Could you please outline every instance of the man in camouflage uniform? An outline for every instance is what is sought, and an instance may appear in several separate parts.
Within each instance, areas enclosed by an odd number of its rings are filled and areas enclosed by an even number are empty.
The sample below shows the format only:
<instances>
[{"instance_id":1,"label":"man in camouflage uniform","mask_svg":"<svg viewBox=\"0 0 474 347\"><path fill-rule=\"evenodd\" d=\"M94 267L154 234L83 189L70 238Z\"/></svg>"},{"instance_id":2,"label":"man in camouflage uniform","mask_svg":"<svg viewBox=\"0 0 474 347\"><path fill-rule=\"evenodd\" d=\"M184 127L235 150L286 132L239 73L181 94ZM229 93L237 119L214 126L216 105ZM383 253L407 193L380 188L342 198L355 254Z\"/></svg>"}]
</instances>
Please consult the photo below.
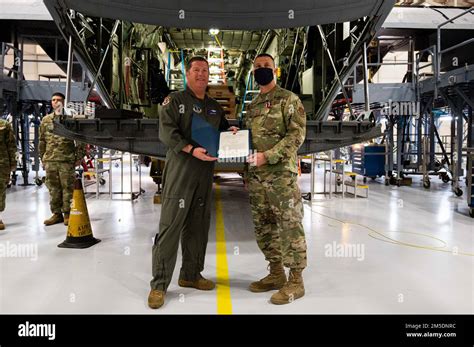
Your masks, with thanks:
<instances>
[{"instance_id":1,"label":"man in camouflage uniform","mask_svg":"<svg viewBox=\"0 0 474 347\"><path fill-rule=\"evenodd\" d=\"M17 161L16 156L17 150L14 132L11 125L6 120L0 119L0 230L5 230L5 225L2 220L1 214L5 209L6 191L11 172L16 170Z\"/></svg>"},{"instance_id":2,"label":"man in camouflage uniform","mask_svg":"<svg viewBox=\"0 0 474 347\"><path fill-rule=\"evenodd\" d=\"M279 289L271 298L273 304L285 304L304 296L304 286L301 272L306 266L306 242L302 223L303 209L300 191L297 182L297 151L304 141L306 126L306 115L301 101L295 94L276 85L274 74L276 69L273 57L267 54L259 54L254 61L254 76L260 87L260 93L249 105L244 121L244 127L251 129L254 154L248 157L249 166L245 176L248 186L255 230L258 245L269 262L270 274L258 281L250 284L249 289L253 292L263 292ZM290 269L288 282L283 265Z\"/></svg>"},{"instance_id":3,"label":"man in camouflage uniform","mask_svg":"<svg viewBox=\"0 0 474 347\"><path fill-rule=\"evenodd\" d=\"M50 195L50 207L53 215L43 223L47 226L64 222L64 225L68 225L70 208L75 178L75 166L79 165L85 153L85 146L81 144L76 146L75 141L53 134L54 121L64 117L63 113L64 109L64 102L65 96L61 93L54 93L52 97L52 104L53 112L43 118L40 126L39 149L40 157L46 172L46 182Z\"/></svg>"}]
</instances>

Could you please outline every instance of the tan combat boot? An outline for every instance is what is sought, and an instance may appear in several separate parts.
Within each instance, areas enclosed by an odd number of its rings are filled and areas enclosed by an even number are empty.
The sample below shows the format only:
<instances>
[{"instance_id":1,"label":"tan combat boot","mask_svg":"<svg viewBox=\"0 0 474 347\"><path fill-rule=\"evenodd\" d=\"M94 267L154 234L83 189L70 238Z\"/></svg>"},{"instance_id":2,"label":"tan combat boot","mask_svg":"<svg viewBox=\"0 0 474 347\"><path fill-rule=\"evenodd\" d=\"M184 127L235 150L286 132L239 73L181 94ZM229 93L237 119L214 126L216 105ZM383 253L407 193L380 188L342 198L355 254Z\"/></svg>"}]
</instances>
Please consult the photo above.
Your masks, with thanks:
<instances>
[{"instance_id":1,"label":"tan combat boot","mask_svg":"<svg viewBox=\"0 0 474 347\"><path fill-rule=\"evenodd\" d=\"M256 282L252 282L249 287L249 290L256 293L260 292L264 292L272 290L277 290L283 287L287 281L285 271L281 262L270 262L269 266L270 270L270 274Z\"/></svg>"},{"instance_id":2,"label":"tan combat boot","mask_svg":"<svg viewBox=\"0 0 474 347\"><path fill-rule=\"evenodd\" d=\"M4 230L5 229L5 225L1 219L0 221L0 230Z\"/></svg>"},{"instance_id":3,"label":"tan combat boot","mask_svg":"<svg viewBox=\"0 0 474 347\"><path fill-rule=\"evenodd\" d=\"M68 213L64 213L64 225L68 226L69 220L69 218L70 214Z\"/></svg>"},{"instance_id":4,"label":"tan combat boot","mask_svg":"<svg viewBox=\"0 0 474 347\"><path fill-rule=\"evenodd\" d=\"M48 226L60 223L64 221L63 217L61 213L54 213L50 218L45 220L44 223L47 227Z\"/></svg>"},{"instance_id":5,"label":"tan combat boot","mask_svg":"<svg viewBox=\"0 0 474 347\"><path fill-rule=\"evenodd\" d=\"M164 304L165 292L160 290L153 290L153 288L150 292L148 299L148 303L149 307L153 309L157 309L161 307Z\"/></svg>"},{"instance_id":6,"label":"tan combat boot","mask_svg":"<svg viewBox=\"0 0 474 347\"><path fill-rule=\"evenodd\" d=\"M302 297L305 293L304 285L302 275L302 270L298 270L292 269L290 272L288 281L277 293L273 294L270 300L273 304L279 305L286 304L290 303L297 299Z\"/></svg>"},{"instance_id":7,"label":"tan combat boot","mask_svg":"<svg viewBox=\"0 0 474 347\"><path fill-rule=\"evenodd\" d=\"M191 287L200 290L212 290L216 287L215 286L214 282L211 281L206 279L200 274L198 280L194 281L188 281L181 279L179 279L178 284L179 286L184 287Z\"/></svg>"}]
</instances>

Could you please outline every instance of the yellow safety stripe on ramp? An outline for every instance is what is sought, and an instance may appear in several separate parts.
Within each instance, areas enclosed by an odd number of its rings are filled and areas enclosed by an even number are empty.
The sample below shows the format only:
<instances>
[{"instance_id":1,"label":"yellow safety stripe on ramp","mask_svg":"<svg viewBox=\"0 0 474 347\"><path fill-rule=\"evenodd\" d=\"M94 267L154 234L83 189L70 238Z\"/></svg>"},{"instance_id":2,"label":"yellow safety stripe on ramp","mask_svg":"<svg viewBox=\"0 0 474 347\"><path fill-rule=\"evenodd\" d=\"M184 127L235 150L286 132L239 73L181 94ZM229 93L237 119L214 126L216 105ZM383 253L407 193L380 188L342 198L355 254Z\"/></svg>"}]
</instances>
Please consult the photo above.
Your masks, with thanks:
<instances>
[{"instance_id":1,"label":"yellow safety stripe on ramp","mask_svg":"<svg viewBox=\"0 0 474 347\"><path fill-rule=\"evenodd\" d=\"M220 186L216 183L215 188L216 223L216 271L217 281L216 285L217 295L217 314L232 314L232 307L229 276L227 258L224 223L222 207Z\"/></svg>"}]
</instances>

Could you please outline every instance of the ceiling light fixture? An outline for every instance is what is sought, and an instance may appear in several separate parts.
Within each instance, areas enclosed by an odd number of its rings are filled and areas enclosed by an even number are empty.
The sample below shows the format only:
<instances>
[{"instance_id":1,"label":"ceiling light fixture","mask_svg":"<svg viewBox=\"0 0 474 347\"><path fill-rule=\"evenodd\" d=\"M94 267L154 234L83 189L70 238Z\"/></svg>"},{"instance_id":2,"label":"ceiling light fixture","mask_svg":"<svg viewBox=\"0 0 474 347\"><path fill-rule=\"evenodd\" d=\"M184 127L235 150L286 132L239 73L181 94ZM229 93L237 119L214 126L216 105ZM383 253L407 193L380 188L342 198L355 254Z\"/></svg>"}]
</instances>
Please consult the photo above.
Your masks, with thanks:
<instances>
[{"instance_id":1,"label":"ceiling light fixture","mask_svg":"<svg viewBox=\"0 0 474 347\"><path fill-rule=\"evenodd\" d=\"M209 35L214 36L215 36L220 33L219 29L215 28L211 28L209 31Z\"/></svg>"}]
</instances>

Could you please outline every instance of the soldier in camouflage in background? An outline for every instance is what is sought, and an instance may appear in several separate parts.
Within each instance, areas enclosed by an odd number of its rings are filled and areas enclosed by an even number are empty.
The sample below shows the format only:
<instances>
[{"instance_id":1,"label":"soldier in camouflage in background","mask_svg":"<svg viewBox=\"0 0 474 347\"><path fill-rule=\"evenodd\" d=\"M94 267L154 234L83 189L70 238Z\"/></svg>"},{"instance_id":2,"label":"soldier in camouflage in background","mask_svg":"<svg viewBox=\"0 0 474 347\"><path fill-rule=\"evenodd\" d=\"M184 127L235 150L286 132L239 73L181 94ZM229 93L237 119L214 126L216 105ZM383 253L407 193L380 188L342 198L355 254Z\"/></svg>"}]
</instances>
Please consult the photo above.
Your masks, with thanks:
<instances>
[{"instance_id":1,"label":"soldier in camouflage in background","mask_svg":"<svg viewBox=\"0 0 474 347\"><path fill-rule=\"evenodd\" d=\"M81 144L76 146L75 141L53 134L54 121L63 117L64 105L65 96L61 93L54 93L52 97L52 104L53 112L43 118L40 127L39 149L40 157L46 172L46 182L50 195L50 207L53 215L43 223L47 226L63 222L68 226L70 208L75 178L75 166L79 165L85 154L85 146Z\"/></svg>"},{"instance_id":2,"label":"soldier in camouflage in background","mask_svg":"<svg viewBox=\"0 0 474 347\"><path fill-rule=\"evenodd\" d=\"M305 233L302 224L303 208L300 191L297 182L298 171L297 166L297 151L304 141L306 128L306 115L301 101L295 94L276 85L274 74L276 69L273 57L267 54L259 54L254 61L254 75L261 91L248 107L244 122L244 128L251 129L254 154L250 155L248 159L249 164L245 177L248 187L256 236L258 245L269 262L270 274L258 281L251 283L249 289L253 292L263 292L280 289L270 298L273 304L286 304L303 296L305 291L301 271L307 266ZM283 265L290 269L288 282Z\"/></svg>"},{"instance_id":3,"label":"soldier in camouflage in background","mask_svg":"<svg viewBox=\"0 0 474 347\"><path fill-rule=\"evenodd\" d=\"M16 156L17 150L14 132L11 125L6 120L0 119L0 230L5 230L5 225L2 220L1 214L5 209L6 191L11 172L16 170L17 161Z\"/></svg>"}]
</instances>

